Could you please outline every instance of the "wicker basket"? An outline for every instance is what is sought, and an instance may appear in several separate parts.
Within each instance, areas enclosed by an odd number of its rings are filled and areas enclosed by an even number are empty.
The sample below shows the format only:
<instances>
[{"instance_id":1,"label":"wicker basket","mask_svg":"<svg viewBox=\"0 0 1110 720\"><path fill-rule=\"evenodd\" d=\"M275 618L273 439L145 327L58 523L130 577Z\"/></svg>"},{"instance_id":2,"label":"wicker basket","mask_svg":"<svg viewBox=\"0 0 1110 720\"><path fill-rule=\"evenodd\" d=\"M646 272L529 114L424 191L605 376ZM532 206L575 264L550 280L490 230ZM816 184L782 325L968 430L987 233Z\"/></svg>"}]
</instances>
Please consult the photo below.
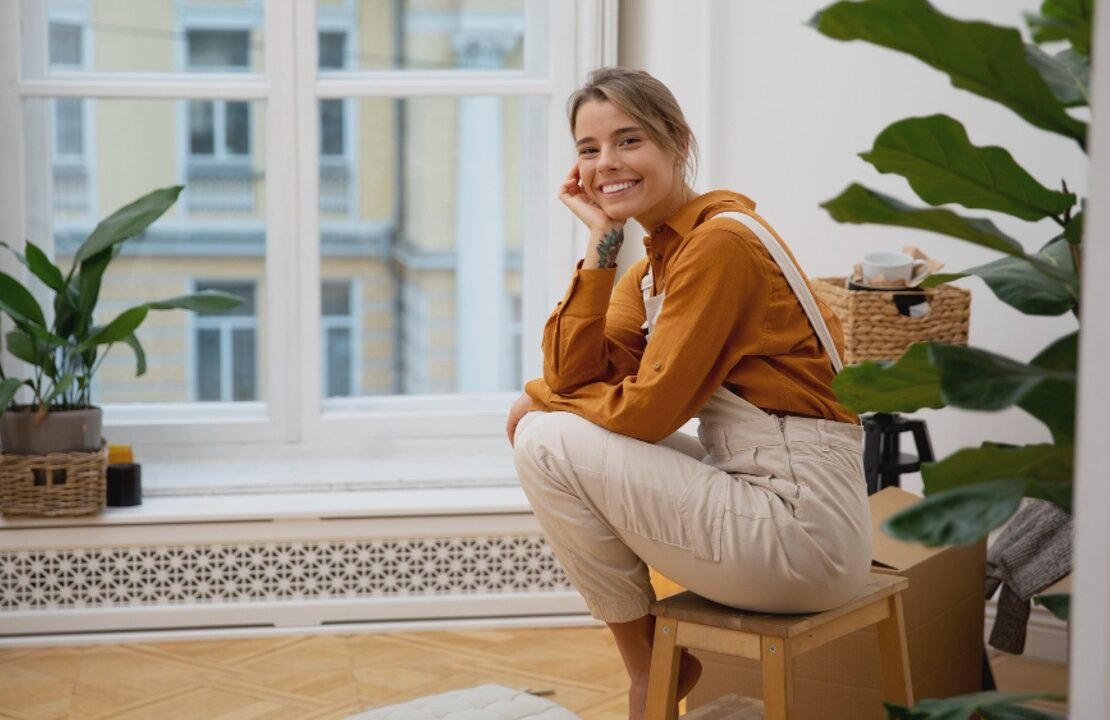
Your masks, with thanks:
<instances>
[{"instance_id":1,"label":"wicker basket","mask_svg":"<svg viewBox=\"0 0 1110 720\"><path fill-rule=\"evenodd\" d=\"M91 452L54 453L38 455L0 454L0 513L10 516L54 517L88 515L100 512L106 504L106 476L107 458L104 446L100 450Z\"/></svg>"},{"instance_id":2,"label":"wicker basket","mask_svg":"<svg viewBox=\"0 0 1110 720\"><path fill-rule=\"evenodd\" d=\"M815 293L826 303L842 323L845 341L845 364L854 364L869 360L897 360L913 343L931 341L962 345L967 345L970 311L970 292L947 284L930 289L887 291L848 290L845 278L817 278L812 281ZM924 317L910 317L901 314L895 303L896 296L923 293L929 305L929 312Z\"/></svg>"}]
</instances>

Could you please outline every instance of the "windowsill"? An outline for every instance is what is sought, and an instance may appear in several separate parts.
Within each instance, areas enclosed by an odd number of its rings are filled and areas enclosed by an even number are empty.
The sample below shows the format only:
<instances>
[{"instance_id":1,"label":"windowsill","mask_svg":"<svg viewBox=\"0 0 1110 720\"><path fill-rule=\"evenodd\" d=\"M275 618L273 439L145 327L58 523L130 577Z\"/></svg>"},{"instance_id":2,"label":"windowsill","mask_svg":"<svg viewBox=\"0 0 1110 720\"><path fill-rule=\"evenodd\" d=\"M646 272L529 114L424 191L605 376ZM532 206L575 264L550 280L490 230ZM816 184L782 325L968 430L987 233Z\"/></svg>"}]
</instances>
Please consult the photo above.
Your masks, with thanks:
<instances>
[{"instance_id":1,"label":"windowsill","mask_svg":"<svg viewBox=\"0 0 1110 720\"><path fill-rule=\"evenodd\" d=\"M250 451L237 453L195 449L192 454L178 447L172 460L156 452L140 455L144 489L143 504L135 507L107 507L98 515L62 518L29 518L0 516L0 530L40 527L126 525L181 523L474 515L531 513L529 506L517 480L509 452L489 452L489 447L467 452L409 453L336 452L336 448L317 448L315 452L281 446L268 448L269 452Z\"/></svg>"},{"instance_id":2,"label":"windowsill","mask_svg":"<svg viewBox=\"0 0 1110 720\"><path fill-rule=\"evenodd\" d=\"M64 518L18 518L0 517L0 531L47 527L107 526L194 523L258 522L477 515L497 515L531 513L530 507L519 485L499 487L426 488L328 492L276 493L247 495L146 497L139 507L108 507L99 515Z\"/></svg>"}]
</instances>

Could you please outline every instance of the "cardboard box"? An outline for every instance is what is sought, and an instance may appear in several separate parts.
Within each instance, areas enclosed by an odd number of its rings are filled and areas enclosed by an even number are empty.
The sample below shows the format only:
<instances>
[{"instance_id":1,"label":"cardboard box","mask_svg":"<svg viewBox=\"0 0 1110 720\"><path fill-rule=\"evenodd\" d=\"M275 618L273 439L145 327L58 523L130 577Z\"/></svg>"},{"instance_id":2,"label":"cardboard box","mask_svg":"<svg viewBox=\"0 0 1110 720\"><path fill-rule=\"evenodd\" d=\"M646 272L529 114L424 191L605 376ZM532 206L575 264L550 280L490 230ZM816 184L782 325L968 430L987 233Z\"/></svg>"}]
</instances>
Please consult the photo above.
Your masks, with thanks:
<instances>
[{"instance_id":1,"label":"cardboard box","mask_svg":"<svg viewBox=\"0 0 1110 720\"><path fill-rule=\"evenodd\" d=\"M905 575L911 582L903 597L912 680L916 700L980 691L984 647L985 541L971 546L936 548L905 544L886 535L878 527L884 519L921 499L898 488L888 488L870 497L873 531L873 565ZM799 720L884 720L877 634L874 628L859 631L796 658L794 668L794 716ZM735 693L745 697L762 697L760 666L756 661L697 651L704 668L701 679L686 702L693 710L725 694Z\"/></svg>"}]
</instances>

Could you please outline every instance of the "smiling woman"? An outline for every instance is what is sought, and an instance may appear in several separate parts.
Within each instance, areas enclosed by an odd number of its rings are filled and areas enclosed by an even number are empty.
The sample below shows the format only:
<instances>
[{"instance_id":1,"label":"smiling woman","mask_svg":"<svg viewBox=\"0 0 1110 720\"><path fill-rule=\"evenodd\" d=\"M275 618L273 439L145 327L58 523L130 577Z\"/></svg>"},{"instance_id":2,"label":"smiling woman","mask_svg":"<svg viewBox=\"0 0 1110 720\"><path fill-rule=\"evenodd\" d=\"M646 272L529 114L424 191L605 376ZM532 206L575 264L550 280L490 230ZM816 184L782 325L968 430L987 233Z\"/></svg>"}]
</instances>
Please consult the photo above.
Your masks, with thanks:
<instances>
[{"instance_id":1,"label":"smiling woman","mask_svg":"<svg viewBox=\"0 0 1110 720\"><path fill-rule=\"evenodd\" d=\"M648 564L695 593L724 604L762 612L815 612L842 605L863 585L870 561L870 526L862 466L862 431L856 417L841 407L831 389L843 342L835 316L817 300L784 244L744 195L722 190L697 195L688 182L693 170L694 138L670 90L645 72L611 68L596 72L569 100L569 117L578 157L560 189L559 199L588 227L591 239L567 292L544 326L544 377L530 381L509 415L508 428L517 472L534 511L568 577L595 616L611 628L630 676L630 718L642 718L654 627ZM649 230L646 255L616 282L615 256L630 217ZM678 697L690 692L701 671L697 660L685 656L680 672ZM695 415L700 421L698 439L676 431Z\"/></svg>"}]
</instances>

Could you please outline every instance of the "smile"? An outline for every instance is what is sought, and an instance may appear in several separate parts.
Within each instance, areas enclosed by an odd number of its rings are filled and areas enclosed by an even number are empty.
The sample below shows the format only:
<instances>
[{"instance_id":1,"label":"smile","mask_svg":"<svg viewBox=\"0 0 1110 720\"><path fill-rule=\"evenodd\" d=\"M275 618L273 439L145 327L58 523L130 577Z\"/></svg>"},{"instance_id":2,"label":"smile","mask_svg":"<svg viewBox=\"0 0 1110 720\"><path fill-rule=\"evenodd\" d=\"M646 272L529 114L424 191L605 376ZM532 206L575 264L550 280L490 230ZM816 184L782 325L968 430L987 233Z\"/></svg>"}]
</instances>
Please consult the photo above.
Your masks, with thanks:
<instances>
[{"instance_id":1,"label":"smile","mask_svg":"<svg viewBox=\"0 0 1110 720\"><path fill-rule=\"evenodd\" d=\"M641 180L635 180L631 181L625 181L617 183L610 183L601 185L601 191L603 196L607 198L615 197L620 195L639 184Z\"/></svg>"}]
</instances>

